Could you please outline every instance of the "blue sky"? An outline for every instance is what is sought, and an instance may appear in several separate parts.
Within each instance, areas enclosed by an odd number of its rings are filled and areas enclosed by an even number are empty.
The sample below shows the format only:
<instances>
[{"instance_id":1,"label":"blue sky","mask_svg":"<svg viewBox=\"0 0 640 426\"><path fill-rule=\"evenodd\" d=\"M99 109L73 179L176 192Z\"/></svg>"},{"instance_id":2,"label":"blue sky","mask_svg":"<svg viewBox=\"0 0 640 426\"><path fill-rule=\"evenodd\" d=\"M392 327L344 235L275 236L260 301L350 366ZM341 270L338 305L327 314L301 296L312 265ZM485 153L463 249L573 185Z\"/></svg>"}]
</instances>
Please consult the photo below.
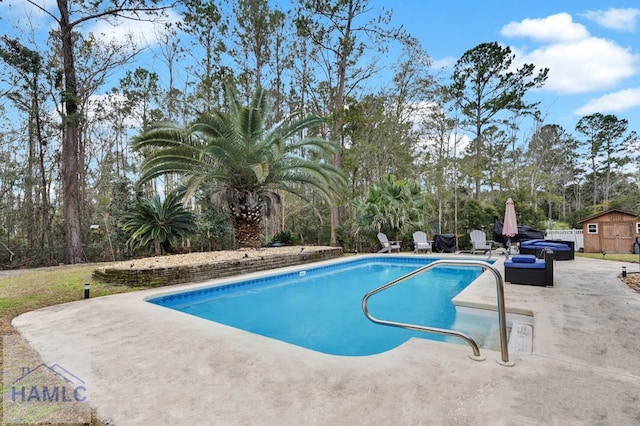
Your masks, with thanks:
<instances>
[{"instance_id":1,"label":"blue sky","mask_svg":"<svg viewBox=\"0 0 640 426\"><path fill-rule=\"evenodd\" d=\"M559 124L572 133L577 122L582 116L598 112L615 115L629 120L630 128L640 132L640 0L597 1L593 0L539 0L535 2L507 0L459 1L423 0L381 0L380 3L394 10L394 23L400 24L419 40L432 58L436 67L445 67L448 72L465 51L481 43L495 41L512 48L517 56L516 60L550 68L548 81L544 88L532 94L529 99L542 101L540 108L546 116L546 122Z\"/></svg>"},{"instance_id":2,"label":"blue sky","mask_svg":"<svg viewBox=\"0 0 640 426\"><path fill-rule=\"evenodd\" d=\"M640 132L640 1L636 0L539 0L535 2L508 0L449 1L435 0L371 0L373 6L394 9L393 26L402 25L409 33L418 38L434 62L434 67L449 75L455 62L466 51L481 43L495 41L510 46L517 56L516 60L550 68L549 77L545 87L529 95L528 101L541 101L540 108L547 123L561 124L567 131L574 132L575 125L582 116L597 112L612 114L629 120L630 128ZM24 22L25 0L4 0L0 5L0 25L4 29L13 24ZM118 29L119 35L131 30L148 38L154 31L145 23L137 22L133 26ZM34 24L47 28L51 21L29 6ZM83 29L88 31L109 32L106 23ZM49 9L55 9L55 0L36 0Z\"/></svg>"}]
</instances>

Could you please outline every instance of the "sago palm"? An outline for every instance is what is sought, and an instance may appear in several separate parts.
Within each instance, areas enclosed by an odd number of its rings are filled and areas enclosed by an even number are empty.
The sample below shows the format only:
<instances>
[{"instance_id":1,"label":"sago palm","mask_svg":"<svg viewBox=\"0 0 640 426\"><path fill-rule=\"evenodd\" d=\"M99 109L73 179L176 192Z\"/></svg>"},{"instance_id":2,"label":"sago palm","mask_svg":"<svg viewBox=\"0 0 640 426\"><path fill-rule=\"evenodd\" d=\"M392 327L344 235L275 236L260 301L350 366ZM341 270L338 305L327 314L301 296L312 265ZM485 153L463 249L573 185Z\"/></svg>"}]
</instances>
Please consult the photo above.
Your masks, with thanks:
<instances>
[{"instance_id":1,"label":"sago palm","mask_svg":"<svg viewBox=\"0 0 640 426\"><path fill-rule=\"evenodd\" d=\"M300 134L308 128L321 124L323 120L317 117L303 117L291 116L271 130L265 130L265 121L269 113L266 93L262 88L257 89L248 105L243 106L234 87L225 85L228 110L202 115L186 128L165 124L155 125L134 141L133 149L151 148L141 167L140 181L144 182L168 173L176 173L188 177L188 194L206 182L213 186L213 197L227 207L234 229L238 247L259 247L261 243L261 221L271 202L279 199L278 192L287 192L303 197L311 189L316 189L330 201L344 182L344 176L328 162L322 160L335 152L336 145L317 137L300 138Z\"/></svg>"},{"instance_id":2,"label":"sago palm","mask_svg":"<svg viewBox=\"0 0 640 426\"><path fill-rule=\"evenodd\" d=\"M124 214L123 218L122 229L131 234L127 242L132 250L141 249L147 250L153 246L155 255L159 255L173 245L178 238L187 238L195 232L196 228L195 222L196 218L194 213L184 208L177 192L171 192L163 202L158 195L150 198L139 197L135 209Z\"/></svg>"}]
</instances>

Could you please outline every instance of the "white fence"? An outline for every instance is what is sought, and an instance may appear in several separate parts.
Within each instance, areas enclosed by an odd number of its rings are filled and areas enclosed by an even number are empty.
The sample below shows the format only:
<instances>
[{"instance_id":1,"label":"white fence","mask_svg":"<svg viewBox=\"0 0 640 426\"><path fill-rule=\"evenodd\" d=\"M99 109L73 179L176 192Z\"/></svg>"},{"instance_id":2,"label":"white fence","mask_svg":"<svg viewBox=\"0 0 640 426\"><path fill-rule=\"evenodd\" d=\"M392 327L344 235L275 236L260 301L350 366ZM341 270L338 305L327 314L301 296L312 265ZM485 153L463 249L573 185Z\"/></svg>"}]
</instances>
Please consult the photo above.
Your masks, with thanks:
<instances>
[{"instance_id":1,"label":"white fence","mask_svg":"<svg viewBox=\"0 0 640 426\"><path fill-rule=\"evenodd\" d=\"M573 241L575 245L575 250L578 251L581 249L584 249L583 229L571 229L569 230L545 230L546 239L551 240L557 239L567 241Z\"/></svg>"}]
</instances>

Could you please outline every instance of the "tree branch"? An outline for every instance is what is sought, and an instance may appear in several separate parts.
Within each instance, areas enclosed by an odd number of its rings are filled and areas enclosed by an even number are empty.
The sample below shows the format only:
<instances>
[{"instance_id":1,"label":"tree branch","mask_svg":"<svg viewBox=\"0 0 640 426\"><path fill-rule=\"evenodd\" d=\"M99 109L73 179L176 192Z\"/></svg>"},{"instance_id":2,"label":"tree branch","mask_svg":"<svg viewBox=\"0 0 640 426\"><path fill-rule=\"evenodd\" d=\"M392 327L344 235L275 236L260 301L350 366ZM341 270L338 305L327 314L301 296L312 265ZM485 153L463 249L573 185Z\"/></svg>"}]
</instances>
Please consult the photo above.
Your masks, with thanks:
<instances>
[{"instance_id":1,"label":"tree branch","mask_svg":"<svg viewBox=\"0 0 640 426\"><path fill-rule=\"evenodd\" d=\"M26 0L27 2L28 3L40 10L51 17L52 18L58 23L60 23L60 22L59 18L54 15L42 6L38 5L38 4L31 0Z\"/></svg>"}]
</instances>

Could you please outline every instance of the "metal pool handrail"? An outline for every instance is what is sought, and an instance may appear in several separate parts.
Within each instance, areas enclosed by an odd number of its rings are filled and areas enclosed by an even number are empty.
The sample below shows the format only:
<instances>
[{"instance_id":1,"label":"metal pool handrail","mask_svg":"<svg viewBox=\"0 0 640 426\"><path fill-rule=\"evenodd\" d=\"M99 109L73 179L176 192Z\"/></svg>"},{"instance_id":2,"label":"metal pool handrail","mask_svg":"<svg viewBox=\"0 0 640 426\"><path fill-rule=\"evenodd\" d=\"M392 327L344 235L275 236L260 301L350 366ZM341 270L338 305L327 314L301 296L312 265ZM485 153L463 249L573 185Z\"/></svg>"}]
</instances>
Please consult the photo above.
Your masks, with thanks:
<instances>
[{"instance_id":1,"label":"metal pool handrail","mask_svg":"<svg viewBox=\"0 0 640 426\"><path fill-rule=\"evenodd\" d=\"M447 335L457 337L466 341L472 348L473 354L470 358L480 361L485 359L480 353L477 343L470 337L463 333L458 331L391 321L378 319L371 315L368 309L368 299L373 295L396 285L412 277L422 273L437 266L445 265L450 266L478 266L486 270L490 270L496 279L500 333L501 353L501 360L500 364L507 366L515 365L509 361L506 320L506 316L504 302L504 282L502 276L499 271L488 263L480 260L452 259L441 259L430 263L418 269L366 293L362 301L362 308L366 317L373 322L378 324L420 331Z\"/></svg>"}]
</instances>

